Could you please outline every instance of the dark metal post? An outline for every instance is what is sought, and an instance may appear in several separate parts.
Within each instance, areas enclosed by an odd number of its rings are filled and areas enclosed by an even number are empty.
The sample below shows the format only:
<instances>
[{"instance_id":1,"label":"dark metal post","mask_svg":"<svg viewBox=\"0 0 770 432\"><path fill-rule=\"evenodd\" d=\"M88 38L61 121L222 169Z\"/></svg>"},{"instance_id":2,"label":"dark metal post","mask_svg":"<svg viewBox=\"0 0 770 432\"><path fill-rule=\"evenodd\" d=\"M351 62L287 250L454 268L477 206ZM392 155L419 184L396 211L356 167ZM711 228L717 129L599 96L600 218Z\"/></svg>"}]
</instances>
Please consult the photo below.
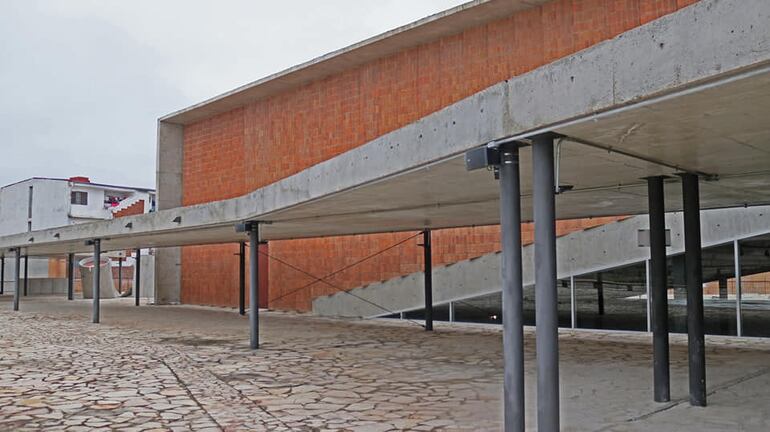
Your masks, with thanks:
<instances>
[{"instance_id":1,"label":"dark metal post","mask_svg":"<svg viewBox=\"0 0 770 432\"><path fill-rule=\"evenodd\" d=\"M70 252L67 256L67 300L74 300L74 254Z\"/></svg>"},{"instance_id":2,"label":"dark metal post","mask_svg":"<svg viewBox=\"0 0 770 432\"><path fill-rule=\"evenodd\" d=\"M597 292L598 314L601 316L605 314L604 295L603 282L603 278L601 273L597 273L596 281L594 283L596 290L597 288Z\"/></svg>"},{"instance_id":3,"label":"dark metal post","mask_svg":"<svg viewBox=\"0 0 770 432\"><path fill-rule=\"evenodd\" d=\"M21 263L21 250L17 248L15 251L15 276L14 287L13 308L14 312L19 310L20 279Z\"/></svg>"},{"instance_id":4,"label":"dark metal post","mask_svg":"<svg viewBox=\"0 0 770 432\"><path fill-rule=\"evenodd\" d=\"M258 265L259 261L258 256L258 250L260 241L259 236L259 224L256 222L252 222L248 231L250 239L249 243L250 287L250 294L249 302L250 312L250 348L259 349L259 310L258 305L259 285Z\"/></svg>"},{"instance_id":5,"label":"dark metal post","mask_svg":"<svg viewBox=\"0 0 770 432\"><path fill-rule=\"evenodd\" d=\"M135 285L134 283L135 306L139 306L140 304L141 275L141 248L137 248L135 252L136 253L135 270Z\"/></svg>"},{"instance_id":6,"label":"dark metal post","mask_svg":"<svg viewBox=\"0 0 770 432\"><path fill-rule=\"evenodd\" d=\"M29 272L28 261L28 255L24 255L24 280L23 291L23 295L26 296L28 295L28 276Z\"/></svg>"},{"instance_id":7,"label":"dark metal post","mask_svg":"<svg viewBox=\"0 0 770 432\"><path fill-rule=\"evenodd\" d=\"M4 280L5 274L5 256L1 256L3 257L0 257L0 294L4 294L4 284L5 278Z\"/></svg>"},{"instance_id":8,"label":"dark metal post","mask_svg":"<svg viewBox=\"0 0 770 432\"><path fill-rule=\"evenodd\" d=\"M534 137L532 149L533 159L533 198L535 233L535 272L536 294L536 329L538 420L538 431L558 431L560 425L558 323L555 216L554 142L554 137L551 133Z\"/></svg>"},{"instance_id":9,"label":"dark metal post","mask_svg":"<svg viewBox=\"0 0 770 432\"><path fill-rule=\"evenodd\" d=\"M728 299L728 280L727 276L720 274L718 270L718 288L719 298L724 300Z\"/></svg>"},{"instance_id":10,"label":"dark metal post","mask_svg":"<svg viewBox=\"0 0 770 432\"><path fill-rule=\"evenodd\" d=\"M701 237L700 222L699 187L697 174L681 174L683 197L685 249L685 264L687 295L687 317L690 405L695 406L706 406L707 399L706 387L704 319Z\"/></svg>"},{"instance_id":11,"label":"dark metal post","mask_svg":"<svg viewBox=\"0 0 770 432\"><path fill-rule=\"evenodd\" d=\"M239 313L241 316L245 315L245 258L246 254L245 247L246 249L245 242L240 242L239 245L239 307Z\"/></svg>"},{"instance_id":12,"label":"dark metal post","mask_svg":"<svg viewBox=\"0 0 770 432\"><path fill-rule=\"evenodd\" d=\"M523 432L525 428L525 411L523 314L523 290L522 267L519 150L518 144L508 144L501 147L500 151L501 159L499 168L500 180L500 211L502 258L502 304L504 371L504 415L506 432Z\"/></svg>"},{"instance_id":13,"label":"dark metal post","mask_svg":"<svg viewBox=\"0 0 770 432\"><path fill-rule=\"evenodd\" d=\"M101 251L99 238L92 241L93 249L93 295L92 318L93 323L100 323L100 259Z\"/></svg>"},{"instance_id":14,"label":"dark metal post","mask_svg":"<svg viewBox=\"0 0 770 432\"><path fill-rule=\"evenodd\" d=\"M664 191L664 178L660 176L648 178L648 204L650 231L650 291L652 304L653 360L654 388L654 401L659 402L670 402L669 330L668 319L666 245Z\"/></svg>"},{"instance_id":15,"label":"dark metal post","mask_svg":"<svg viewBox=\"0 0 770 432\"><path fill-rule=\"evenodd\" d=\"M740 245L740 240L734 240L733 246L734 248L734 261L736 302L736 335L740 337L743 334L742 329L742 274L741 264Z\"/></svg>"},{"instance_id":16,"label":"dark metal post","mask_svg":"<svg viewBox=\"0 0 770 432\"><path fill-rule=\"evenodd\" d=\"M432 286L432 256L431 233L431 229L424 229L423 234L424 266L424 279L425 329L427 331L433 331L433 304L432 295L433 291Z\"/></svg>"},{"instance_id":17,"label":"dark metal post","mask_svg":"<svg viewBox=\"0 0 770 432\"><path fill-rule=\"evenodd\" d=\"M123 259L122 257L118 257L118 292L122 295L123 290L122 287L122 269Z\"/></svg>"}]
</instances>

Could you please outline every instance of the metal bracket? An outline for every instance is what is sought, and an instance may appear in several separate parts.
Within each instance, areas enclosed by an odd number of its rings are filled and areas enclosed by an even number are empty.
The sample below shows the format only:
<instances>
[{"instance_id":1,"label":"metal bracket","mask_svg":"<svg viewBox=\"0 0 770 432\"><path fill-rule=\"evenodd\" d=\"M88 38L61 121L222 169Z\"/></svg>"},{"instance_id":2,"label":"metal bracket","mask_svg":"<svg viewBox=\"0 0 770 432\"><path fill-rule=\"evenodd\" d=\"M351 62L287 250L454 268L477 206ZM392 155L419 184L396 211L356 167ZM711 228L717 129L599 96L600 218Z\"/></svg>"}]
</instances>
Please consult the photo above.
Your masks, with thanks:
<instances>
[{"instance_id":1,"label":"metal bracket","mask_svg":"<svg viewBox=\"0 0 770 432\"><path fill-rule=\"evenodd\" d=\"M527 144L519 141L511 141L502 140L498 141L492 141L483 146L472 149L465 153L466 171L472 171L480 169L485 169L495 171L501 164L501 147L505 145L510 145L523 146Z\"/></svg>"}]
</instances>

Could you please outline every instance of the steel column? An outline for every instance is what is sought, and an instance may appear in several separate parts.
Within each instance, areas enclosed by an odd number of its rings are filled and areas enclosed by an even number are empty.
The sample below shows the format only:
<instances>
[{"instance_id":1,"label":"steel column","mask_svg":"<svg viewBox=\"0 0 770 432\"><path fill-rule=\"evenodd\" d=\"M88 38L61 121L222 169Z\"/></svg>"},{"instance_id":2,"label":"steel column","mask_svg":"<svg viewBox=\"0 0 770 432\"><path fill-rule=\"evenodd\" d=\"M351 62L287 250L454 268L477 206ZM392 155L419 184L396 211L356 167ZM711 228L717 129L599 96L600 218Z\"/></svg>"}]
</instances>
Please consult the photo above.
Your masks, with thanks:
<instances>
[{"instance_id":1,"label":"steel column","mask_svg":"<svg viewBox=\"0 0 770 432\"><path fill-rule=\"evenodd\" d=\"M645 278L646 300L646 309L647 327L647 331L649 334L652 330L651 307L651 286L650 279L651 281L650 265L650 261L648 258L645 262Z\"/></svg>"},{"instance_id":2,"label":"steel column","mask_svg":"<svg viewBox=\"0 0 770 432\"><path fill-rule=\"evenodd\" d=\"M558 325L555 213L554 137L551 133L533 137L533 199L535 234L535 273L536 295L536 329L538 420L538 431L558 431L560 426Z\"/></svg>"},{"instance_id":3,"label":"steel column","mask_svg":"<svg viewBox=\"0 0 770 432\"><path fill-rule=\"evenodd\" d=\"M4 294L4 290L5 264L5 256L1 256L3 257L0 257L0 294Z\"/></svg>"},{"instance_id":4,"label":"steel column","mask_svg":"<svg viewBox=\"0 0 770 432\"><path fill-rule=\"evenodd\" d=\"M450 322L454 322L455 320L455 302L449 302L449 320Z\"/></svg>"},{"instance_id":5,"label":"steel column","mask_svg":"<svg viewBox=\"0 0 770 432\"><path fill-rule=\"evenodd\" d=\"M245 257L246 253L245 248L245 242L240 242L239 245L239 306L239 314L243 316L245 313Z\"/></svg>"},{"instance_id":6,"label":"steel column","mask_svg":"<svg viewBox=\"0 0 770 432\"><path fill-rule=\"evenodd\" d=\"M23 295L26 296L28 295L28 273L29 275L28 269L29 271L28 262L28 257L26 254L24 257L24 280L23 291Z\"/></svg>"},{"instance_id":7,"label":"steel column","mask_svg":"<svg viewBox=\"0 0 770 432\"><path fill-rule=\"evenodd\" d=\"M253 349L259 349L259 321L258 298L259 292L258 265L259 231L259 224L255 222L250 227L249 232L250 242L249 240L250 290L249 306L250 308L250 347Z\"/></svg>"},{"instance_id":8,"label":"steel column","mask_svg":"<svg viewBox=\"0 0 770 432\"><path fill-rule=\"evenodd\" d=\"M74 300L74 254L70 252L67 256L67 300Z\"/></svg>"},{"instance_id":9,"label":"steel column","mask_svg":"<svg viewBox=\"0 0 770 432\"><path fill-rule=\"evenodd\" d=\"M742 284L741 278L742 278L741 260L740 253L740 245L739 240L734 240L734 258L735 280L736 302L736 322L737 336L742 336Z\"/></svg>"},{"instance_id":10,"label":"steel column","mask_svg":"<svg viewBox=\"0 0 770 432\"><path fill-rule=\"evenodd\" d=\"M668 320L666 247L664 189L664 176L648 177L648 204L650 232L650 290L652 306L653 355L654 399L657 402L670 402L669 330Z\"/></svg>"},{"instance_id":11,"label":"steel column","mask_svg":"<svg viewBox=\"0 0 770 432\"><path fill-rule=\"evenodd\" d=\"M681 174L682 184L684 219L685 257L685 264L687 295L687 320L690 403L694 406L706 406L705 334L704 327L703 286L699 193L699 180L697 174Z\"/></svg>"},{"instance_id":12,"label":"steel column","mask_svg":"<svg viewBox=\"0 0 770 432\"><path fill-rule=\"evenodd\" d=\"M15 249L16 256L15 257L15 273L13 305L13 310L18 312L19 308L20 281L21 261L21 253L20 249Z\"/></svg>"},{"instance_id":13,"label":"steel column","mask_svg":"<svg viewBox=\"0 0 770 432\"><path fill-rule=\"evenodd\" d=\"M424 260L424 290L425 310L424 314L425 320L425 331L433 331L433 303L432 296L433 292L432 283L432 256L431 233L431 229L425 229L423 232L423 242L422 246L424 252L423 256Z\"/></svg>"},{"instance_id":14,"label":"steel column","mask_svg":"<svg viewBox=\"0 0 770 432\"><path fill-rule=\"evenodd\" d=\"M500 152L501 159L499 168L500 180L500 210L502 257L502 305L504 368L504 412L506 432L523 432L525 428L524 348L523 325L523 301L520 186L519 151L518 143L502 145Z\"/></svg>"},{"instance_id":15,"label":"steel column","mask_svg":"<svg viewBox=\"0 0 770 432\"><path fill-rule=\"evenodd\" d=\"M597 272L596 279L594 285L597 290L597 297L598 315L605 315L604 298L604 292L603 279L602 274Z\"/></svg>"},{"instance_id":16,"label":"steel column","mask_svg":"<svg viewBox=\"0 0 770 432\"><path fill-rule=\"evenodd\" d=\"M122 295L122 269L123 259L122 257L118 257L118 290L117 288L118 293Z\"/></svg>"},{"instance_id":17,"label":"steel column","mask_svg":"<svg viewBox=\"0 0 770 432\"><path fill-rule=\"evenodd\" d=\"M99 238L92 241L93 249L93 292L92 315L92 323L100 323L100 260L101 250Z\"/></svg>"},{"instance_id":18,"label":"steel column","mask_svg":"<svg viewBox=\"0 0 770 432\"><path fill-rule=\"evenodd\" d=\"M577 314L576 293L575 291L576 289L574 276L570 276L570 301L571 323L571 328L573 329L577 328Z\"/></svg>"},{"instance_id":19,"label":"steel column","mask_svg":"<svg viewBox=\"0 0 770 432\"><path fill-rule=\"evenodd\" d=\"M139 306L140 304L141 277L141 248L135 250L136 257L135 266L135 281L134 286L135 306Z\"/></svg>"}]
</instances>

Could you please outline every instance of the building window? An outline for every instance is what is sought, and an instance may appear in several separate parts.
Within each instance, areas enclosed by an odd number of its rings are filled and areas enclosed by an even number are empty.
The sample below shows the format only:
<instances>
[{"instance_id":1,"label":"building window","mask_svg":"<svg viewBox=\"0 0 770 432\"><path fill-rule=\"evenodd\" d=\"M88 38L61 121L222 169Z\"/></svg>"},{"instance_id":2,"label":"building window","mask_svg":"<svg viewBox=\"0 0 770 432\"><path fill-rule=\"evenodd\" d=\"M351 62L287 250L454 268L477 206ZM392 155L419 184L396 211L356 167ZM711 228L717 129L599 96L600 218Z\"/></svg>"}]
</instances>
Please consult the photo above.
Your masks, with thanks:
<instances>
[{"instance_id":1,"label":"building window","mask_svg":"<svg viewBox=\"0 0 770 432\"><path fill-rule=\"evenodd\" d=\"M71 204L78 205L88 205L88 193L86 192L73 191L72 193L71 191Z\"/></svg>"}]
</instances>

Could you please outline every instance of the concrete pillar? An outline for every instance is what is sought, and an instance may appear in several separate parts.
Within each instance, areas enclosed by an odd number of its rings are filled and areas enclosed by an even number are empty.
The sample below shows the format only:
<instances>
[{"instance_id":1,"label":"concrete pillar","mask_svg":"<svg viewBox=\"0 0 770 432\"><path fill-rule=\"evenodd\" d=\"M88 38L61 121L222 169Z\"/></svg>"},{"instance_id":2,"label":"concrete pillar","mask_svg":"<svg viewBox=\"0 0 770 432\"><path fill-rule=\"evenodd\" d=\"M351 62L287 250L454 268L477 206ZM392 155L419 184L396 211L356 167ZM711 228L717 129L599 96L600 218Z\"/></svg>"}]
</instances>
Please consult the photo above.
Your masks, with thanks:
<instances>
[{"instance_id":1,"label":"concrete pillar","mask_svg":"<svg viewBox=\"0 0 770 432\"><path fill-rule=\"evenodd\" d=\"M554 156L554 135L546 134L534 137L532 146L533 162L533 197L535 236L536 329L537 370L538 424L538 431L558 431L560 422L558 331L557 277L556 258L555 205Z\"/></svg>"},{"instance_id":2,"label":"concrete pillar","mask_svg":"<svg viewBox=\"0 0 770 432\"><path fill-rule=\"evenodd\" d=\"M158 126L157 167L156 166L157 190L156 206L158 210L165 210L182 206L183 180L182 174L183 150L183 135L184 129L182 125L159 121ZM181 247L157 248L155 256L155 291L154 295L156 304L172 304L179 303L181 292Z\"/></svg>"},{"instance_id":3,"label":"concrete pillar","mask_svg":"<svg viewBox=\"0 0 770 432\"><path fill-rule=\"evenodd\" d=\"M502 257L502 308L503 330L504 372L504 416L506 432L523 432L525 428L525 413L523 310L523 289L521 235L520 173L519 164L519 146L516 142L500 146L500 210ZM454 315L452 310L452 320Z\"/></svg>"},{"instance_id":4,"label":"concrete pillar","mask_svg":"<svg viewBox=\"0 0 770 432\"><path fill-rule=\"evenodd\" d=\"M687 294L687 318L690 403L694 406L706 406L706 376L703 289L701 237L698 175L688 174L681 174L683 197L685 249L685 263Z\"/></svg>"},{"instance_id":5,"label":"concrete pillar","mask_svg":"<svg viewBox=\"0 0 770 432\"><path fill-rule=\"evenodd\" d=\"M653 355L654 397L655 402L670 402L669 328L668 323L667 270L666 257L664 176L648 177L648 192L650 235L650 289L652 308Z\"/></svg>"}]
</instances>

